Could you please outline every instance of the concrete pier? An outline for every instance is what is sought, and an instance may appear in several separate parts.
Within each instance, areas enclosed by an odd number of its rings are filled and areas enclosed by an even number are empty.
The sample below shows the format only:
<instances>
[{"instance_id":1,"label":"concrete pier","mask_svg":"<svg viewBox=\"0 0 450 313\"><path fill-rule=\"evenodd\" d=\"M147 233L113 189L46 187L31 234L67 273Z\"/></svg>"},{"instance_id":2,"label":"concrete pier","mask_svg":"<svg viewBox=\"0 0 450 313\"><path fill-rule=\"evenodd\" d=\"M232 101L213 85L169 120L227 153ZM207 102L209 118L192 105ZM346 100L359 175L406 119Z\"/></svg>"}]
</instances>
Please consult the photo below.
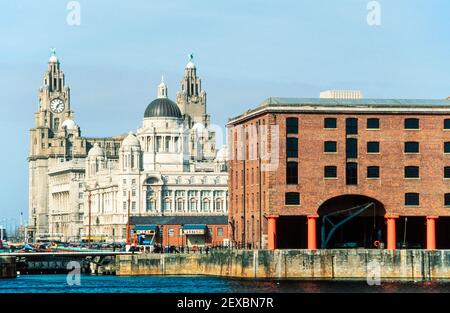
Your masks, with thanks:
<instances>
[{"instance_id":1,"label":"concrete pier","mask_svg":"<svg viewBox=\"0 0 450 313\"><path fill-rule=\"evenodd\" d=\"M146 254L124 255L116 256L116 275L206 275L251 278L274 278L285 279L294 278L317 279L335 279L339 278L358 279L365 279L372 277L376 277L392 279L415 280L450 279L450 250L369 250L365 249L343 250L233 250L211 251L208 255L204 254Z\"/></svg>"},{"instance_id":2,"label":"concrete pier","mask_svg":"<svg viewBox=\"0 0 450 313\"><path fill-rule=\"evenodd\" d=\"M16 258L14 257L7 257L1 256L0 259L0 278L15 278L17 274L16 269Z\"/></svg>"}]
</instances>

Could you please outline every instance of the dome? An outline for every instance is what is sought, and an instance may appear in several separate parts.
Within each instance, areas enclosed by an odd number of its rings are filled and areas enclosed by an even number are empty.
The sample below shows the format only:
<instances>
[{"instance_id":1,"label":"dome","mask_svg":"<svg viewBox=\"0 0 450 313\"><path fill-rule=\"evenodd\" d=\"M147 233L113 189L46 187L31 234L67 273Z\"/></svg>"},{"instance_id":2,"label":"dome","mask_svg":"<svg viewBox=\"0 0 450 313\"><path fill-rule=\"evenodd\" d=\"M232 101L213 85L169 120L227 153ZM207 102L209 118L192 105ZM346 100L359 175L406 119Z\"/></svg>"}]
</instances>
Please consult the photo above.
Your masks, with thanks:
<instances>
[{"instance_id":1,"label":"dome","mask_svg":"<svg viewBox=\"0 0 450 313\"><path fill-rule=\"evenodd\" d=\"M226 146L222 146L222 148L218 150L215 160L221 162L223 162L227 161L228 153L227 148Z\"/></svg>"},{"instance_id":2,"label":"dome","mask_svg":"<svg viewBox=\"0 0 450 313\"><path fill-rule=\"evenodd\" d=\"M177 104L167 98L157 98L150 103L147 107L145 111L144 118L156 117L168 117L181 118L181 112Z\"/></svg>"},{"instance_id":3,"label":"dome","mask_svg":"<svg viewBox=\"0 0 450 313\"><path fill-rule=\"evenodd\" d=\"M195 69L196 68L194 63L191 61L187 63L186 68L187 69Z\"/></svg>"},{"instance_id":4,"label":"dome","mask_svg":"<svg viewBox=\"0 0 450 313\"><path fill-rule=\"evenodd\" d=\"M140 147L140 143L137 137L131 132L129 132L128 136L123 140L122 145L123 147L128 146L133 146Z\"/></svg>"},{"instance_id":5,"label":"dome","mask_svg":"<svg viewBox=\"0 0 450 313\"><path fill-rule=\"evenodd\" d=\"M103 154L103 149L97 144L99 143L95 143L93 147L89 150L88 157L101 157L105 154Z\"/></svg>"},{"instance_id":6,"label":"dome","mask_svg":"<svg viewBox=\"0 0 450 313\"><path fill-rule=\"evenodd\" d=\"M77 130L78 127L75 122L71 119L67 119L62 123L61 127L64 128L64 127L68 130Z\"/></svg>"},{"instance_id":7,"label":"dome","mask_svg":"<svg viewBox=\"0 0 450 313\"><path fill-rule=\"evenodd\" d=\"M58 57L57 59L56 55L52 55L49 59L49 62L52 63L57 63L58 61Z\"/></svg>"}]
</instances>

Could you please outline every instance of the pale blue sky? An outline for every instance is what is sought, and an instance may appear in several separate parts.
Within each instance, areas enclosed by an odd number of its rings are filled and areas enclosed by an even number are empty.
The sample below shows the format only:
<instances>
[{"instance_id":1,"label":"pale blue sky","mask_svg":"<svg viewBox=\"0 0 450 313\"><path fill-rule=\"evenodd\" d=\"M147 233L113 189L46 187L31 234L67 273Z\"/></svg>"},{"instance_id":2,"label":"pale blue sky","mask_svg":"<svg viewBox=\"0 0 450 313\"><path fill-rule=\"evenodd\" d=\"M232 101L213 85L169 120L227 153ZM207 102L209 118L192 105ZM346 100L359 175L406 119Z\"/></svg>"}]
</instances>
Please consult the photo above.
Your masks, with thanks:
<instances>
[{"instance_id":1,"label":"pale blue sky","mask_svg":"<svg viewBox=\"0 0 450 313\"><path fill-rule=\"evenodd\" d=\"M399 0L381 0L381 25L377 27L367 25L367 0L318 1L211 0L105 1L81 0L81 26L69 26L66 22L66 1L21 1L2 1L0 13L0 102L1 106L0 131L4 138L0 158L1 187L0 192L0 218L18 218L20 211L27 212L27 161L29 129L34 126L34 113L37 108L37 94L52 46L56 47L72 95L72 108L85 136L106 136L135 130L140 123L146 106L156 95L156 86L163 73L169 85L169 96L174 99L188 54L193 51L199 75L208 94L208 109L215 124L224 125L228 117L239 114L270 96L315 97L324 89L361 89L366 97L381 98L444 98L450 95L450 4L449 0L421 1Z\"/></svg>"}]
</instances>

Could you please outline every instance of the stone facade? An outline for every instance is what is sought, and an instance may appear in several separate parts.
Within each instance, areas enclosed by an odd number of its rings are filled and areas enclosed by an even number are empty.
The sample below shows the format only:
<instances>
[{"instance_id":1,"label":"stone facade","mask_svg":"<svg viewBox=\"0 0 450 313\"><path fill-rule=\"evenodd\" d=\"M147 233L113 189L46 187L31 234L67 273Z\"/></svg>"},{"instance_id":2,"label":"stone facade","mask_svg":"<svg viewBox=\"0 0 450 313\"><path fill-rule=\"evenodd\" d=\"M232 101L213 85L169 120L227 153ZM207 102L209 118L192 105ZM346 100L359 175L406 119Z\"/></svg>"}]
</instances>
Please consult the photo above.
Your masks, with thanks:
<instances>
[{"instance_id":1,"label":"stone facade","mask_svg":"<svg viewBox=\"0 0 450 313\"><path fill-rule=\"evenodd\" d=\"M76 241L87 238L89 232L93 240L121 241L125 239L129 212L133 215L227 215L227 181L226 148L216 149L215 133L210 124L210 118L206 111L206 93L201 89L200 80L196 74L196 68L191 59L186 67L181 89L177 97L181 102L170 107L167 86L163 81L158 87L158 98L147 107L142 126L136 132L109 138L82 138L80 128L74 121L74 114L70 106L70 90L65 85L63 73L57 56L53 54L49 61L43 84L39 91L39 106L36 115L36 127L30 130L29 181L29 234L31 239L45 239L67 241ZM183 109L182 114L174 116L167 115L168 110L179 110L178 105Z\"/></svg>"}]
</instances>

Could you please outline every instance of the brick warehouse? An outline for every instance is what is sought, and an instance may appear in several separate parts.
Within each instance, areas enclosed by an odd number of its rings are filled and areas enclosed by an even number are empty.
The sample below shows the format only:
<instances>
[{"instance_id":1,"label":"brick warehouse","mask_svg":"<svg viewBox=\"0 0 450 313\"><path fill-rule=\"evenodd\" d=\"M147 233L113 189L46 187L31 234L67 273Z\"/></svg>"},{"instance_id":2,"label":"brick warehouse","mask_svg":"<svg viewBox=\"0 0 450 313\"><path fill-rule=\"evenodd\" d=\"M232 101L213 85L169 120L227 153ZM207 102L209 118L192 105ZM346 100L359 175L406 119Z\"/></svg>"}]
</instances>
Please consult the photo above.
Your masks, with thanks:
<instances>
[{"instance_id":1,"label":"brick warehouse","mask_svg":"<svg viewBox=\"0 0 450 313\"><path fill-rule=\"evenodd\" d=\"M235 243L257 248L335 248L356 247L375 248L380 247L441 249L450 248L450 237L445 231L450 225L450 98L439 100L334 99L312 98L269 98L257 107L229 120L228 126L229 146L229 212L230 238Z\"/></svg>"}]
</instances>

